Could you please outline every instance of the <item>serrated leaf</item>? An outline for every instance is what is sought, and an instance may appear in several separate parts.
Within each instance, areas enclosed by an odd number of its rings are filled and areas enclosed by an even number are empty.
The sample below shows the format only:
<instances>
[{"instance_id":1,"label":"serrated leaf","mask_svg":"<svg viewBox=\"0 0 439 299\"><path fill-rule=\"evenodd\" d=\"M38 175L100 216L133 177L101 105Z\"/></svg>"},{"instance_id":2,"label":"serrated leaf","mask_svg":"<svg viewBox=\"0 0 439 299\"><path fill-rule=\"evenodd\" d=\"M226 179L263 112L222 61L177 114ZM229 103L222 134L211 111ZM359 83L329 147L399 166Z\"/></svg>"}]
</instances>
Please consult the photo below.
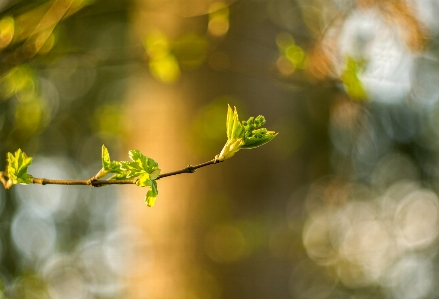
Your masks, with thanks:
<instances>
[{"instance_id":1,"label":"serrated leaf","mask_svg":"<svg viewBox=\"0 0 439 299\"><path fill-rule=\"evenodd\" d=\"M145 187L149 186L150 188L145 198L145 201L149 207L154 205L158 193L157 188L157 184L155 180L160 175L160 170L158 167L158 163L142 154L139 150L129 150L129 156L132 161L121 161L119 162L115 161L111 162L108 151L103 145L102 159L103 167L106 167L116 174L109 179L116 180L124 180L137 178L136 185L141 187Z\"/></svg>"},{"instance_id":2,"label":"serrated leaf","mask_svg":"<svg viewBox=\"0 0 439 299\"><path fill-rule=\"evenodd\" d=\"M158 169L158 163L157 163L152 159L145 156L138 150L129 150L129 155L133 162L137 163L138 164L138 168L145 171L145 172L150 173L157 169Z\"/></svg>"},{"instance_id":3,"label":"serrated leaf","mask_svg":"<svg viewBox=\"0 0 439 299\"><path fill-rule=\"evenodd\" d=\"M159 170L160 173L160 169L158 167L158 163L153 160L154 159L149 158L148 161L147 172L150 173L155 172L153 171Z\"/></svg>"},{"instance_id":4,"label":"serrated leaf","mask_svg":"<svg viewBox=\"0 0 439 299\"><path fill-rule=\"evenodd\" d=\"M32 183L32 176L27 173L28 168L32 162L32 158L27 156L20 148L14 154L10 153L7 154L7 174L12 185L17 183L24 184L28 184Z\"/></svg>"},{"instance_id":5,"label":"serrated leaf","mask_svg":"<svg viewBox=\"0 0 439 299\"><path fill-rule=\"evenodd\" d=\"M126 179L131 179L139 176L145 173L146 173L140 166L137 162L131 161L121 161L120 164L121 174L117 177L123 177Z\"/></svg>"},{"instance_id":6,"label":"serrated leaf","mask_svg":"<svg viewBox=\"0 0 439 299\"><path fill-rule=\"evenodd\" d=\"M144 169L147 167L147 163L149 158L145 156L138 150L130 150L129 152L129 156L132 161L138 163L141 168Z\"/></svg>"},{"instance_id":7,"label":"serrated leaf","mask_svg":"<svg viewBox=\"0 0 439 299\"><path fill-rule=\"evenodd\" d=\"M120 180L131 179L142 176L146 174L153 175L153 179L157 178L160 171L156 162L152 159L145 156L138 150L130 150L129 155L132 161L122 161L118 162L117 169L118 170L114 172L116 175L110 179Z\"/></svg>"},{"instance_id":8,"label":"serrated leaf","mask_svg":"<svg viewBox=\"0 0 439 299\"><path fill-rule=\"evenodd\" d=\"M146 204L147 202L147 206L151 207L154 206L156 199L158 195L157 184L155 180L150 180L151 184L150 188L147 193L145 199Z\"/></svg>"}]
</instances>

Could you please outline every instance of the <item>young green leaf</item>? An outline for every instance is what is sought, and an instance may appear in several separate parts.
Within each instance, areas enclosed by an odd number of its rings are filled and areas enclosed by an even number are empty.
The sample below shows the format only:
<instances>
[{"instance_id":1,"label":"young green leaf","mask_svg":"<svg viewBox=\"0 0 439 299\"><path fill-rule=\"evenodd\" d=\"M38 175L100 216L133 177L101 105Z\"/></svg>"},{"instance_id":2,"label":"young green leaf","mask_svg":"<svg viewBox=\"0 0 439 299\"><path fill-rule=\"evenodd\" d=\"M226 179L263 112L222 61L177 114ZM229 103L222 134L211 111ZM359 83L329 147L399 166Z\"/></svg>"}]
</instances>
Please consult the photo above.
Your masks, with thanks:
<instances>
[{"instance_id":1,"label":"young green leaf","mask_svg":"<svg viewBox=\"0 0 439 299\"><path fill-rule=\"evenodd\" d=\"M138 150L131 150L130 152L129 150L129 155L133 162L134 162L138 163L139 167L143 170L148 173L150 173L157 169L158 169L158 164L152 159L145 156Z\"/></svg>"},{"instance_id":2,"label":"young green leaf","mask_svg":"<svg viewBox=\"0 0 439 299\"><path fill-rule=\"evenodd\" d=\"M138 178L135 185L142 187L150 187L145 198L145 201L150 208L154 205L158 193L156 180L160 173L160 169L158 167L158 163L152 159L145 156L138 150L129 150L129 156L132 161L119 161L120 172L114 177L111 179L129 179Z\"/></svg>"},{"instance_id":3,"label":"young green leaf","mask_svg":"<svg viewBox=\"0 0 439 299\"><path fill-rule=\"evenodd\" d=\"M158 195L157 184L155 180L150 178L149 174L145 174L140 176L136 183L137 186L144 187L148 186L150 187L145 198L145 201L150 208L154 205L157 195Z\"/></svg>"},{"instance_id":4,"label":"young green leaf","mask_svg":"<svg viewBox=\"0 0 439 299\"><path fill-rule=\"evenodd\" d=\"M239 120L238 115L236 108L235 106L233 112L230 106L228 106L227 121L227 134L228 140L236 139L239 138L243 137L243 132L244 134L243 128Z\"/></svg>"},{"instance_id":5,"label":"young green leaf","mask_svg":"<svg viewBox=\"0 0 439 299\"><path fill-rule=\"evenodd\" d=\"M234 121L235 121L234 116L233 110L231 108L229 104L228 106L228 110L226 122L227 136L228 140L232 139L232 133ZM236 111L236 108L235 109Z\"/></svg>"},{"instance_id":6,"label":"young green leaf","mask_svg":"<svg viewBox=\"0 0 439 299\"><path fill-rule=\"evenodd\" d=\"M152 180L151 183L150 189L148 191L145 198L145 202L147 203L147 206L152 207L154 206L156 199L158 195L157 184L155 180Z\"/></svg>"},{"instance_id":7,"label":"young green leaf","mask_svg":"<svg viewBox=\"0 0 439 299\"><path fill-rule=\"evenodd\" d=\"M263 145L267 143L277 136L278 133L276 133L273 131L267 131L267 132L264 136L258 137L250 137L246 138L245 143L241 148L244 149L252 149Z\"/></svg>"},{"instance_id":8,"label":"young green leaf","mask_svg":"<svg viewBox=\"0 0 439 299\"><path fill-rule=\"evenodd\" d=\"M102 145L102 165L103 169L107 170L109 171L111 167L111 161L108 149L104 146L106 145Z\"/></svg>"},{"instance_id":9,"label":"young green leaf","mask_svg":"<svg viewBox=\"0 0 439 299\"><path fill-rule=\"evenodd\" d=\"M102 147L102 167L100 171L94 176L94 179L99 179L104 177L109 173L119 174L121 172L119 162L117 161L111 161L108 149L103 144Z\"/></svg>"},{"instance_id":10,"label":"young green leaf","mask_svg":"<svg viewBox=\"0 0 439 299\"><path fill-rule=\"evenodd\" d=\"M121 173L117 175L117 178L120 179L123 177L123 179L132 179L137 177L145 173L146 173L137 162L129 161L120 161L120 165Z\"/></svg>"},{"instance_id":11,"label":"young green leaf","mask_svg":"<svg viewBox=\"0 0 439 299\"><path fill-rule=\"evenodd\" d=\"M136 185L142 187L151 186L151 184L150 175L147 173L140 175L136 183Z\"/></svg>"},{"instance_id":12,"label":"young green leaf","mask_svg":"<svg viewBox=\"0 0 439 299\"><path fill-rule=\"evenodd\" d=\"M7 183L7 188L10 188L12 185L20 183L21 184L28 184L32 183L32 176L27 173L28 168L32 162L32 158L27 156L20 148L13 154L9 152L7 155L7 166L6 171L9 179Z\"/></svg>"}]
</instances>

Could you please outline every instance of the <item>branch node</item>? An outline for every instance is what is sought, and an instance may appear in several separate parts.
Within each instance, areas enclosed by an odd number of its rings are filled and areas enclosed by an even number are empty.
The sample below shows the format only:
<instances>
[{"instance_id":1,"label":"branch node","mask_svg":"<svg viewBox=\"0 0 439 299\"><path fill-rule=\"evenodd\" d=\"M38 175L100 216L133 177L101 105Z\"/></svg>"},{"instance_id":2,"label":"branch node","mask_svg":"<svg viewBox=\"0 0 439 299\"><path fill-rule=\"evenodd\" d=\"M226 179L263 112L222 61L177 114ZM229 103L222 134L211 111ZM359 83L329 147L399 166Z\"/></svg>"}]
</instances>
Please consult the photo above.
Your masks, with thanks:
<instances>
[{"instance_id":1,"label":"branch node","mask_svg":"<svg viewBox=\"0 0 439 299\"><path fill-rule=\"evenodd\" d=\"M105 185L103 184L99 182L98 183L99 179L95 176L93 177L87 181L87 185L89 185L94 188L97 187L95 188L100 187Z\"/></svg>"},{"instance_id":2,"label":"branch node","mask_svg":"<svg viewBox=\"0 0 439 299\"><path fill-rule=\"evenodd\" d=\"M193 168L195 167L191 165L188 165L186 168L189 173L195 173L196 169L197 168Z\"/></svg>"}]
</instances>

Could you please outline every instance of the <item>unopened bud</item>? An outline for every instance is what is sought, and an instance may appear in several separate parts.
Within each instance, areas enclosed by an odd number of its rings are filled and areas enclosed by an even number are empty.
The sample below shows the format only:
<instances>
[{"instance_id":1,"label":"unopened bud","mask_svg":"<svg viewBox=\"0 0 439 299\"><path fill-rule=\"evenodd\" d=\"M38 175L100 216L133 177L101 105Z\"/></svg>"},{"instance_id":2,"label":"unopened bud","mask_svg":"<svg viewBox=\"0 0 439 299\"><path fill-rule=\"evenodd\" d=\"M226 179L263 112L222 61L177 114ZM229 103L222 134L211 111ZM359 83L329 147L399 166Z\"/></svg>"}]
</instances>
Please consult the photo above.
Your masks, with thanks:
<instances>
[{"instance_id":1,"label":"unopened bud","mask_svg":"<svg viewBox=\"0 0 439 299\"><path fill-rule=\"evenodd\" d=\"M259 127L265 124L266 122L265 118L263 117L265 116L260 115L255 118L255 123L257 123L258 127Z\"/></svg>"}]
</instances>

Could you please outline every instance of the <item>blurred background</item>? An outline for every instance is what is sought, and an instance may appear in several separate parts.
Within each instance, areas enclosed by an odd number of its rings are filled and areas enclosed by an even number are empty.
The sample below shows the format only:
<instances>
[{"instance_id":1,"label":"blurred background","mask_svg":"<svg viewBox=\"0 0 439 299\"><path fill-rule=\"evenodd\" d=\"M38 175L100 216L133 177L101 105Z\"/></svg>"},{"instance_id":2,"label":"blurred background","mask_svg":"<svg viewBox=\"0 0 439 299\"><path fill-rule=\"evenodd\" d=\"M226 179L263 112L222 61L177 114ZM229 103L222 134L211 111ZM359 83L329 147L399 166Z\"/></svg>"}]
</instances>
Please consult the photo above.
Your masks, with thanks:
<instances>
[{"instance_id":1,"label":"blurred background","mask_svg":"<svg viewBox=\"0 0 439 299\"><path fill-rule=\"evenodd\" d=\"M439 217L439 0L129 0L0 0L0 156L20 148L35 159L29 171L35 177L74 179L88 179L100 169L101 144L106 144L113 159L126 160L129 149L136 149L156 160L164 173L213 159L226 142L225 123L227 104L237 106L241 119L262 114L267 118L266 128L281 132L272 142L256 150L242 151L224 163L158 181L159 196L153 209L144 204L145 189L132 186L108 186L100 189L77 186L15 186L9 191L0 188L0 298L40 299L145 298L159 299L284 298L313 299L336 298L437 298L439 291L438 225ZM5 169L5 159L0 159L0 169Z\"/></svg>"}]
</instances>

